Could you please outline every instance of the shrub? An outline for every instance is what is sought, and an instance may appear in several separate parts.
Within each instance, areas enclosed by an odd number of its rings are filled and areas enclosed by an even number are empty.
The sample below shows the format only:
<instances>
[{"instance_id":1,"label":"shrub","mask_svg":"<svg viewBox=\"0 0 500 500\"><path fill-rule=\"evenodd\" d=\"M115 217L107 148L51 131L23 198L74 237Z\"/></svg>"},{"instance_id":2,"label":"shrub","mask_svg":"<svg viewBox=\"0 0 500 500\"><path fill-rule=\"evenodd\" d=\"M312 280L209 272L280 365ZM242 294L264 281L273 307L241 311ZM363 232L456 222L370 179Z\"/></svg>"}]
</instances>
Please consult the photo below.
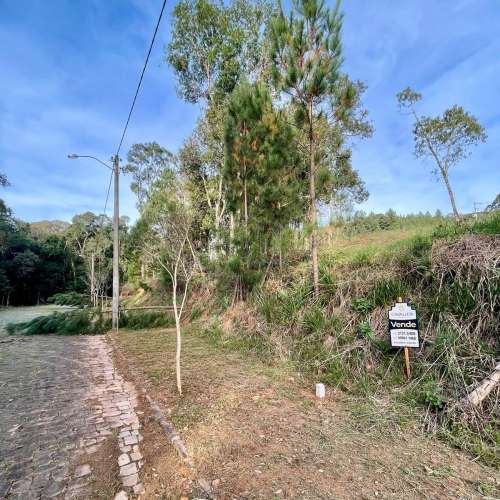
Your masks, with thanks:
<instances>
[{"instance_id":1,"label":"shrub","mask_svg":"<svg viewBox=\"0 0 500 500\"><path fill-rule=\"evenodd\" d=\"M369 300L364 298L357 298L352 301L352 308L357 312L364 313L362 314L367 314L372 311L374 307L373 303Z\"/></svg>"},{"instance_id":2,"label":"shrub","mask_svg":"<svg viewBox=\"0 0 500 500\"><path fill-rule=\"evenodd\" d=\"M434 380L429 380L422 385L420 397L420 403L426 405L435 410L441 410L446 405L447 399L444 395L442 386Z\"/></svg>"},{"instance_id":3,"label":"shrub","mask_svg":"<svg viewBox=\"0 0 500 500\"><path fill-rule=\"evenodd\" d=\"M29 321L21 323L8 324L6 329L9 334L20 333L26 335L32 335L51 334L62 335L101 334L110 328L109 321L104 320L101 314L96 313L89 310L77 310L79 311L61 312L56 312L49 315L36 317Z\"/></svg>"},{"instance_id":4,"label":"shrub","mask_svg":"<svg viewBox=\"0 0 500 500\"><path fill-rule=\"evenodd\" d=\"M197 306L193 306L190 313L190 321L194 321L201 317L203 310L202 308Z\"/></svg>"},{"instance_id":5,"label":"shrub","mask_svg":"<svg viewBox=\"0 0 500 500\"><path fill-rule=\"evenodd\" d=\"M73 291L69 292L59 293L55 294L48 299L48 302L58 305L64 306L68 306L83 307L91 304L87 295L78 293Z\"/></svg>"},{"instance_id":6,"label":"shrub","mask_svg":"<svg viewBox=\"0 0 500 500\"><path fill-rule=\"evenodd\" d=\"M353 256L351 260L351 264L354 268L358 268L363 267L370 265L372 261L372 257L370 253L366 251L362 251L357 253Z\"/></svg>"},{"instance_id":7,"label":"shrub","mask_svg":"<svg viewBox=\"0 0 500 500\"><path fill-rule=\"evenodd\" d=\"M313 308L306 310L303 316L302 321L302 325L305 332L307 334L315 333L324 329L326 325L327 321L325 317L324 312L318 307L313 307Z\"/></svg>"}]
</instances>

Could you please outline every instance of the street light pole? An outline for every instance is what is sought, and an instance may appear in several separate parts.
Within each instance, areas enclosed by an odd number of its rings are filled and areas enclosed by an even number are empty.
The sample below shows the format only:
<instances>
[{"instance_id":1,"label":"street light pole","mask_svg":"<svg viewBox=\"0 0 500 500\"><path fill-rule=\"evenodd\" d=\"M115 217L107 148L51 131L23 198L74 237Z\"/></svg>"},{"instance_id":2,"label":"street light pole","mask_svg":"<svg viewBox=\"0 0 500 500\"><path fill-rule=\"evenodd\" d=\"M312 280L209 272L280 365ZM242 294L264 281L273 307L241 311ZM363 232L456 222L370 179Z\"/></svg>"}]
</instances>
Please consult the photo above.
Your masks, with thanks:
<instances>
[{"instance_id":1,"label":"street light pole","mask_svg":"<svg viewBox=\"0 0 500 500\"><path fill-rule=\"evenodd\" d=\"M69 154L68 159L90 158L100 163L113 171L114 183L114 203L113 226L113 265L112 304L112 328L118 331L119 325L119 293L120 289L119 282L119 172L119 158L117 154L113 158L113 165L112 167L98 158L88 155Z\"/></svg>"},{"instance_id":2,"label":"street light pole","mask_svg":"<svg viewBox=\"0 0 500 500\"><path fill-rule=\"evenodd\" d=\"M116 154L113 160L114 172L114 205L113 228L113 287L112 310L112 328L118 331L119 325L119 158Z\"/></svg>"}]
</instances>

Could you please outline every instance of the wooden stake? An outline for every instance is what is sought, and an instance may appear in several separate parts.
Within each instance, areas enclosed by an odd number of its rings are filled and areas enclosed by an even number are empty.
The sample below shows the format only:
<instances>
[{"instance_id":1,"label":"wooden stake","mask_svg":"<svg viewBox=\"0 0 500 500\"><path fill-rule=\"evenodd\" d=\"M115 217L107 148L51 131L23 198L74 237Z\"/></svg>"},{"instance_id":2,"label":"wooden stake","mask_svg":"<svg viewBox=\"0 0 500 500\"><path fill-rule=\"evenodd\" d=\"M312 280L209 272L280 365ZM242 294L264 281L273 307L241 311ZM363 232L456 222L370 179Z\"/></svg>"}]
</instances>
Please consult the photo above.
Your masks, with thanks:
<instances>
[{"instance_id":1,"label":"wooden stake","mask_svg":"<svg viewBox=\"0 0 500 500\"><path fill-rule=\"evenodd\" d=\"M404 347L405 366L406 374L408 380L410 379L411 375L410 358L409 349L408 347Z\"/></svg>"},{"instance_id":2,"label":"wooden stake","mask_svg":"<svg viewBox=\"0 0 500 500\"><path fill-rule=\"evenodd\" d=\"M411 375L410 357L409 348L404 346L405 371L408 380L410 379ZM402 303L403 302L401 297L398 297L398 303Z\"/></svg>"}]
</instances>

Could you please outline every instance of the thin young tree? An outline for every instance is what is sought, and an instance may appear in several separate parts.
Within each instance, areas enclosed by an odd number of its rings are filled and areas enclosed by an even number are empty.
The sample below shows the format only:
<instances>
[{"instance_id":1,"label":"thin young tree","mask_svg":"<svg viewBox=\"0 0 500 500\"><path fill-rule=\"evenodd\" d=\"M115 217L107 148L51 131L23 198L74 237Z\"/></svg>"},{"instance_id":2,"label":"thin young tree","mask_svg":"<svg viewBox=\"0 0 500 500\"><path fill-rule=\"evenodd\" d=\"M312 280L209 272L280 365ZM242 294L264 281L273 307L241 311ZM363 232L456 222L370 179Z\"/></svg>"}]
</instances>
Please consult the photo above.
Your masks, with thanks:
<instances>
[{"instance_id":1,"label":"thin young tree","mask_svg":"<svg viewBox=\"0 0 500 500\"><path fill-rule=\"evenodd\" d=\"M174 172L167 170L155 184L143 213L143 217L148 227L148 233L145 237L144 249L167 274L170 279L172 292L172 304L174 312L176 328L176 355L175 362L178 393L182 395L181 368L181 351L182 339L181 322L188 294L189 284L197 268L197 261L191 239L191 232L192 220L191 209L182 186Z\"/></svg>"},{"instance_id":2,"label":"thin young tree","mask_svg":"<svg viewBox=\"0 0 500 500\"><path fill-rule=\"evenodd\" d=\"M290 96L297 109L296 120L307 128L308 150L309 205L308 221L311 229L311 251L313 287L315 295L319 296L318 239L316 230L317 222L317 206L316 173L318 158L316 124L322 113L337 93L340 78L339 71L342 61L341 36L342 18L339 1L332 10L326 8L324 0L294 0L292 12L288 18L281 12L271 18L270 28L272 68L273 79L277 88Z\"/></svg>"},{"instance_id":3,"label":"thin young tree","mask_svg":"<svg viewBox=\"0 0 500 500\"><path fill-rule=\"evenodd\" d=\"M485 142L487 136L482 126L474 116L465 111L462 107L457 105L445 110L442 116L428 117L417 113L415 105L422 98L421 94L408 87L396 95L400 109L412 115L415 120L413 131L414 145L414 151L417 158L430 158L435 164L434 174L441 175L448 193L455 218L459 218L455 195L449 179L449 169L470 155L471 146L476 146L481 142Z\"/></svg>"}]
</instances>

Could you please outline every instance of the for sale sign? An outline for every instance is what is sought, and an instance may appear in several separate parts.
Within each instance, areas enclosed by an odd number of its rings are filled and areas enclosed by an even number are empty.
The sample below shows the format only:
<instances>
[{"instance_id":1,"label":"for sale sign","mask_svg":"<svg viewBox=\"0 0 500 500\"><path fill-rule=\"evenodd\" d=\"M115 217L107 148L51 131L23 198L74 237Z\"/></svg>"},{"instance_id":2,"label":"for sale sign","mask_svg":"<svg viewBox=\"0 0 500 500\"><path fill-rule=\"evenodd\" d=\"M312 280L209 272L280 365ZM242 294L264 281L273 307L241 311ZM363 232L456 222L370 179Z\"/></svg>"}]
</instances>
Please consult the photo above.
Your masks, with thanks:
<instances>
[{"instance_id":1,"label":"for sale sign","mask_svg":"<svg viewBox=\"0 0 500 500\"><path fill-rule=\"evenodd\" d=\"M404 302L397 302L389 311L389 328L391 344L394 347L419 347L419 336L418 323L416 311Z\"/></svg>"}]
</instances>

